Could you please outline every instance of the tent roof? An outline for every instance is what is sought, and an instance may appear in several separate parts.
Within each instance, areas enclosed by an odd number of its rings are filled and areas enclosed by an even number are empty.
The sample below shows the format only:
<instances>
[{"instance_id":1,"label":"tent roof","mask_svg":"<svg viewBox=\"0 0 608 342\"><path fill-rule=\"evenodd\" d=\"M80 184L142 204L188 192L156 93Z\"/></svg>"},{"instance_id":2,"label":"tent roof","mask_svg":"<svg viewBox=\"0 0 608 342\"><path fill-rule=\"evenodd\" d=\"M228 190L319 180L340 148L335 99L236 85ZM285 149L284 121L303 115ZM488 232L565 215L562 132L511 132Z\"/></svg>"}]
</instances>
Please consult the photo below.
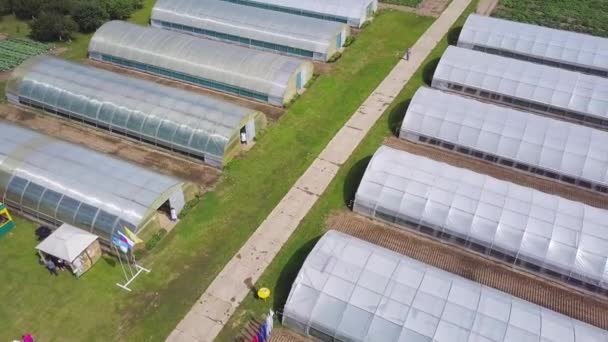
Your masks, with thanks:
<instances>
[{"instance_id":1,"label":"tent roof","mask_svg":"<svg viewBox=\"0 0 608 342\"><path fill-rule=\"evenodd\" d=\"M71 262L77 258L82 252L96 240L99 237L83 230L67 224L63 224L36 247L36 249L64 260Z\"/></svg>"}]
</instances>

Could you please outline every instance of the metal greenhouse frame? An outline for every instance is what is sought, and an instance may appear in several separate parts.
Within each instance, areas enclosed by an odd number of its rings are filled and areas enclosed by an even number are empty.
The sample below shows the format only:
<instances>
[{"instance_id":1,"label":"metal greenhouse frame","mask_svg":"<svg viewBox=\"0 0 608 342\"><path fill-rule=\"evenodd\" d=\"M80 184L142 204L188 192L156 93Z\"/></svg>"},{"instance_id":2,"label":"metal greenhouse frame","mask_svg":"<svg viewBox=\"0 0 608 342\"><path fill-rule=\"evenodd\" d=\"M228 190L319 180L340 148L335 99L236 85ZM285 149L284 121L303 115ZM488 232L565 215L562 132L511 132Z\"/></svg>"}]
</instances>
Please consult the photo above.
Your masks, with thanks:
<instances>
[{"instance_id":1,"label":"metal greenhouse frame","mask_svg":"<svg viewBox=\"0 0 608 342\"><path fill-rule=\"evenodd\" d=\"M350 27L344 24L290 14L270 11L264 9L248 6L244 6L220 0L158 0L152 10L151 25L155 27L168 29L183 33L190 34L272 52L317 60L325 62L336 53L340 52L346 39L350 34Z\"/></svg>"},{"instance_id":2,"label":"metal greenhouse frame","mask_svg":"<svg viewBox=\"0 0 608 342\"><path fill-rule=\"evenodd\" d=\"M136 233L142 230L153 218L158 208L166 202L179 213L185 205L184 183L176 179L156 173L118 159L104 153L100 153L10 124L0 122L0 193L2 201L21 213L41 221L56 225L66 223L93 233L108 242L116 231L124 233L125 226Z\"/></svg>"},{"instance_id":3,"label":"metal greenhouse frame","mask_svg":"<svg viewBox=\"0 0 608 342\"><path fill-rule=\"evenodd\" d=\"M458 39L458 46L499 55L533 62L599 76L608 77L608 39L579 33L560 30L545 27L473 14L468 17Z\"/></svg>"},{"instance_id":4,"label":"metal greenhouse frame","mask_svg":"<svg viewBox=\"0 0 608 342\"><path fill-rule=\"evenodd\" d=\"M462 48L450 46L443 55L434 74L432 87L451 91L535 112L544 115L553 116L585 125L608 129L608 79L533 63Z\"/></svg>"},{"instance_id":5,"label":"metal greenhouse frame","mask_svg":"<svg viewBox=\"0 0 608 342\"><path fill-rule=\"evenodd\" d=\"M420 88L413 98L409 106L400 131L400 138L441 147L511 168L608 194L608 132L475 100L473 99L428 88Z\"/></svg>"},{"instance_id":6,"label":"metal greenhouse frame","mask_svg":"<svg viewBox=\"0 0 608 342\"><path fill-rule=\"evenodd\" d=\"M258 130L266 126L265 116L259 112L183 90L177 89L99 69L46 56L31 58L15 70L6 90L9 101L15 104L30 106L80 122L121 134L142 142L201 159L212 166L221 167L240 151L240 130L245 129L249 141L253 140Z\"/></svg>"},{"instance_id":7,"label":"metal greenhouse frame","mask_svg":"<svg viewBox=\"0 0 608 342\"><path fill-rule=\"evenodd\" d=\"M89 47L89 57L92 59L147 73L169 78L218 91L280 106L287 103L303 90L306 84L313 74L313 66L312 62L216 41L156 28L146 27L119 21L111 21L99 28L92 38Z\"/></svg>"},{"instance_id":8,"label":"metal greenhouse frame","mask_svg":"<svg viewBox=\"0 0 608 342\"><path fill-rule=\"evenodd\" d=\"M412 229L450 241L487 255L575 285L582 285L589 289L608 290L608 211L566 199L420 156L382 146L375 154L368 166L356 194L354 212L389 223L403 229Z\"/></svg>"},{"instance_id":9,"label":"metal greenhouse frame","mask_svg":"<svg viewBox=\"0 0 608 342\"><path fill-rule=\"evenodd\" d=\"M360 27L367 21L371 19L378 8L378 0L308 0L304 1L296 0L221 0L242 5L260 8L273 11L293 14L308 17L344 23L354 27Z\"/></svg>"},{"instance_id":10,"label":"metal greenhouse frame","mask_svg":"<svg viewBox=\"0 0 608 342\"><path fill-rule=\"evenodd\" d=\"M596 327L497 290L428 265L411 258L330 229L317 243L306 259L293 284L284 309L282 324L300 333L324 341L443 342L538 342L574 342L607 341L608 332Z\"/></svg>"}]
</instances>

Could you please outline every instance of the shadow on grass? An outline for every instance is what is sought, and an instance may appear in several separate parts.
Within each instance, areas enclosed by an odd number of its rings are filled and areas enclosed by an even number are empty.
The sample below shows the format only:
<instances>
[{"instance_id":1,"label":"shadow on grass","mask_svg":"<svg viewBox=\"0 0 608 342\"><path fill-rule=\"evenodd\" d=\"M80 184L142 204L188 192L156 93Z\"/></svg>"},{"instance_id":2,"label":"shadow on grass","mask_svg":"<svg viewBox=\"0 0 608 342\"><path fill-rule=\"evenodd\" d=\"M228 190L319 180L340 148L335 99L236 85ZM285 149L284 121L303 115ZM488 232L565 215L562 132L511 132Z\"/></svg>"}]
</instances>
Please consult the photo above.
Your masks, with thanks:
<instances>
[{"instance_id":1,"label":"shadow on grass","mask_svg":"<svg viewBox=\"0 0 608 342\"><path fill-rule=\"evenodd\" d=\"M116 259L113 257L103 255L102 258L106 264L107 264L112 267L115 267L117 263Z\"/></svg>"},{"instance_id":2,"label":"shadow on grass","mask_svg":"<svg viewBox=\"0 0 608 342\"><path fill-rule=\"evenodd\" d=\"M349 171L346 177L343 190L343 199L346 206L351 207L352 201L354 201L355 195L367 166L371 160L372 156L368 156L358 161L357 161Z\"/></svg>"},{"instance_id":3,"label":"shadow on grass","mask_svg":"<svg viewBox=\"0 0 608 342\"><path fill-rule=\"evenodd\" d=\"M402 122L406 112L411 102L411 98L406 100L399 103L390 111L388 119L388 127L391 132L394 136L398 136L400 131Z\"/></svg>"},{"instance_id":4,"label":"shadow on grass","mask_svg":"<svg viewBox=\"0 0 608 342\"><path fill-rule=\"evenodd\" d=\"M295 251L286 264L278 277L274 295L274 306L273 310L278 313L280 313L279 319L282 319L283 308L286 302L293 283L305 260L308 255L320 238L320 235L307 242L296 251Z\"/></svg>"},{"instance_id":5,"label":"shadow on grass","mask_svg":"<svg viewBox=\"0 0 608 342\"><path fill-rule=\"evenodd\" d=\"M461 26L457 27L455 27L449 30L447 34L447 38L449 46L450 45L457 45L458 39L463 27Z\"/></svg>"},{"instance_id":6,"label":"shadow on grass","mask_svg":"<svg viewBox=\"0 0 608 342\"><path fill-rule=\"evenodd\" d=\"M438 57L434 59L425 64L423 70L423 80L425 84L425 85L430 86L432 85L433 76L436 69L439 63L440 59L439 57Z\"/></svg>"}]
</instances>

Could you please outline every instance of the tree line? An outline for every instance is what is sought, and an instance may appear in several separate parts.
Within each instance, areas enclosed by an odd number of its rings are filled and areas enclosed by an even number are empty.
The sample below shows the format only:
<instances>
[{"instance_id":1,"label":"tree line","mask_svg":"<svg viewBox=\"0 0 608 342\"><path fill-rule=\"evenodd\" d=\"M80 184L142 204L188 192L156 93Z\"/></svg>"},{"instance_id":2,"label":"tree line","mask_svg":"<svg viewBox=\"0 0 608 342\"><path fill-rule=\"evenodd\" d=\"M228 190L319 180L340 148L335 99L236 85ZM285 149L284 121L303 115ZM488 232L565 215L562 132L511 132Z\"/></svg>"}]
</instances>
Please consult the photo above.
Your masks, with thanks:
<instances>
[{"instance_id":1,"label":"tree line","mask_svg":"<svg viewBox=\"0 0 608 342\"><path fill-rule=\"evenodd\" d=\"M31 29L31 37L36 40L45 42L54 41L65 41L71 39L75 32L91 33L108 20L120 20L127 19L134 11L143 7L143 0L0 0L0 11L1 15L14 14L19 19L28 21Z\"/></svg>"}]
</instances>

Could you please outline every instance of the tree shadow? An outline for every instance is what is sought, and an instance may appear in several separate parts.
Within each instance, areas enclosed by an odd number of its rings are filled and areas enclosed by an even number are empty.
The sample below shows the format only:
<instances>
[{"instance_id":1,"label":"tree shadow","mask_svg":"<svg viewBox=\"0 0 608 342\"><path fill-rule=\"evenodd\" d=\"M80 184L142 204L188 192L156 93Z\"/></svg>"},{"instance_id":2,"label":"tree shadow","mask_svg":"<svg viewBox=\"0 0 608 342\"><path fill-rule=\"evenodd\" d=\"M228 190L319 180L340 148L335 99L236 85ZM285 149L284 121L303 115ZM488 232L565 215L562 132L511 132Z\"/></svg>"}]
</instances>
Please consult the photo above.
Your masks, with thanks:
<instances>
[{"instance_id":1,"label":"tree shadow","mask_svg":"<svg viewBox=\"0 0 608 342\"><path fill-rule=\"evenodd\" d=\"M110 256L104 255L102 258L106 264L107 264L112 267L115 267L117 263L116 259L115 258Z\"/></svg>"},{"instance_id":2,"label":"tree shadow","mask_svg":"<svg viewBox=\"0 0 608 342\"><path fill-rule=\"evenodd\" d=\"M286 302L293 283L305 260L320 238L322 236L317 236L304 244L292 255L284 267L277 280L275 288L273 310L281 315L282 315L283 309ZM282 317L277 318L282 319Z\"/></svg>"},{"instance_id":3,"label":"tree shadow","mask_svg":"<svg viewBox=\"0 0 608 342\"><path fill-rule=\"evenodd\" d=\"M406 100L399 103L393 108L389 114L388 121L388 127L391 132L396 136L398 136L400 131L402 122L406 112L411 102L411 98Z\"/></svg>"},{"instance_id":4,"label":"tree shadow","mask_svg":"<svg viewBox=\"0 0 608 342\"><path fill-rule=\"evenodd\" d=\"M432 85L433 76L436 69L439 63L441 57L437 57L425 64L423 70L423 79L424 83L428 86Z\"/></svg>"},{"instance_id":5,"label":"tree shadow","mask_svg":"<svg viewBox=\"0 0 608 342\"><path fill-rule=\"evenodd\" d=\"M447 36L448 44L451 45L457 45L458 39L463 27L461 26L457 27L455 27L449 30Z\"/></svg>"},{"instance_id":6,"label":"tree shadow","mask_svg":"<svg viewBox=\"0 0 608 342\"><path fill-rule=\"evenodd\" d=\"M352 168L349 171L346 177L343 190L343 199L345 204L350 208L364 173L372 157L373 156L368 156L356 162Z\"/></svg>"}]
</instances>

